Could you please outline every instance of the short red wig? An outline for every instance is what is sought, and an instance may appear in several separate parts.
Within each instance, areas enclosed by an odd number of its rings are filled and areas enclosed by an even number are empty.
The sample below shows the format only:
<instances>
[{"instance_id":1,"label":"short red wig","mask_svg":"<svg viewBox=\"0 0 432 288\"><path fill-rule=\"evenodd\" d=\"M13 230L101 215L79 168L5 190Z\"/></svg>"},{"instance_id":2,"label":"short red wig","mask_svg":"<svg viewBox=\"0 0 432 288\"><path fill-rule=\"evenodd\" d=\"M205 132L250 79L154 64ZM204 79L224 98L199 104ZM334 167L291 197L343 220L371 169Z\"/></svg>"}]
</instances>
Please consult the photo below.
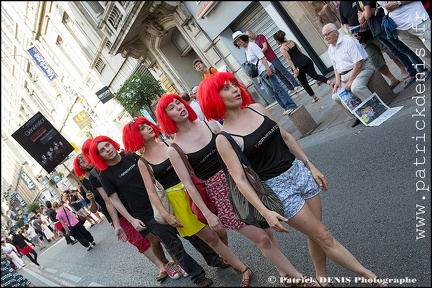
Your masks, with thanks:
<instances>
[{"instance_id":1,"label":"short red wig","mask_svg":"<svg viewBox=\"0 0 432 288\"><path fill-rule=\"evenodd\" d=\"M198 89L197 98L200 104L200 106L206 119L220 120L224 118L226 112L226 108L221 97L219 93L227 82L231 82L236 84L239 87L242 99L242 107L244 107L255 102L252 97L252 96L244 84L238 81L236 77L230 72L220 72L213 75L215 77L209 77L201 81Z\"/></svg>"},{"instance_id":2,"label":"short red wig","mask_svg":"<svg viewBox=\"0 0 432 288\"><path fill-rule=\"evenodd\" d=\"M155 139L160 137L160 128L146 118L142 116L136 118L132 121L125 125L123 129L122 139L126 154L127 153L134 153L141 148L145 147L145 143L140 131L140 125L146 124L150 126L154 130L155 134Z\"/></svg>"},{"instance_id":3,"label":"short red wig","mask_svg":"<svg viewBox=\"0 0 432 288\"><path fill-rule=\"evenodd\" d=\"M89 151L91 143L93 139L94 138L89 138L83 143L82 148L82 152L83 156L87 162L92 163L90 158Z\"/></svg>"},{"instance_id":4,"label":"short red wig","mask_svg":"<svg viewBox=\"0 0 432 288\"><path fill-rule=\"evenodd\" d=\"M91 143L89 151L90 159L91 157L91 162L95 167L97 169L100 171L105 171L108 167L106 163L106 160L102 158L99 154L98 147L97 149L97 144L101 142L109 142L118 152L120 149L120 145L115 141L109 137L107 136L96 136Z\"/></svg>"},{"instance_id":5,"label":"short red wig","mask_svg":"<svg viewBox=\"0 0 432 288\"><path fill-rule=\"evenodd\" d=\"M85 162L85 158L84 158L82 153L80 153L74 158L73 165L74 172L77 177L81 177L85 176L85 171L81 168L80 161L84 160Z\"/></svg>"},{"instance_id":6,"label":"short red wig","mask_svg":"<svg viewBox=\"0 0 432 288\"><path fill-rule=\"evenodd\" d=\"M165 110L167 106L171 103L176 99L180 101L185 107L188 112L188 119L192 122L196 120L197 116L195 112L188 103L183 100L179 95L175 94L164 94L158 101L156 108L156 113L157 121L163 133L167 135L174 135L177 131L176 123L168 116Z\"/></svg>"}]
</instances>

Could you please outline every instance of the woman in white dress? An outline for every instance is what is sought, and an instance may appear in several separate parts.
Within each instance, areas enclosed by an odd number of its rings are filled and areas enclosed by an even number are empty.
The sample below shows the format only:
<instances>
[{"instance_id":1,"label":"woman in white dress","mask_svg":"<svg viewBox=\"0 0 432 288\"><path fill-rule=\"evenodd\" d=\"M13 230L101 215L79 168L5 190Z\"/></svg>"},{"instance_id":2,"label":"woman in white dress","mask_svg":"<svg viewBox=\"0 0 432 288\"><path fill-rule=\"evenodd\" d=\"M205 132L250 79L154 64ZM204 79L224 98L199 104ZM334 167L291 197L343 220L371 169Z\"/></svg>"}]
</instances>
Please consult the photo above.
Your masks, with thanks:
<instances>
[{"instance_id":1,"label":"woman in white dress","mask_svg":"<svg viewBox=\"0 0 432 288\"><path fill-rule=\"evenodd\" d=\"M1 240L1 246L2 252L4 252L12 261L16 268L17 269L19 269L25 266L27 264L18 256L18 252L15 246L11 244L6 242L5 240Z\"/></svg>"},{"instance_id":2,"label":"woman in white dress","mask_svg":"<svg viewBox=\"0 0 432 288\"><path fill-rule=\"evenodd\" d=\"M46 224L43 223L41 224L42 230L47 238L48 239L52 241L52 243L56 243L57 242L57 238L54 233L50 230Z\"/></svg>"}]
</instances>

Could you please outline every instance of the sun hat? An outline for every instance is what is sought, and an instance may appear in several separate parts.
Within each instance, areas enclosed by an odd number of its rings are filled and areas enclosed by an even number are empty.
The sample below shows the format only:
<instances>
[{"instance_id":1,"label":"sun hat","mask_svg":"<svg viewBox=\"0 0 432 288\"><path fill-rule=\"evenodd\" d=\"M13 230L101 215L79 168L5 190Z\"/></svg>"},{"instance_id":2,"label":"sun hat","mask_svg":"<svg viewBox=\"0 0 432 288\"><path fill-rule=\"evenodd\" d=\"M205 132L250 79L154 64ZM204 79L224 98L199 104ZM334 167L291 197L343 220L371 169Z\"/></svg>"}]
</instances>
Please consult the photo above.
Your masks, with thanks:
<instances>
[{"instance_id":1,"label":"sun hat","mask_svg":"<svg viewBox=\"0 0 432 288\"><path fill-rule=\"evenodd\" d=\"M193 67L195 67L195 64L198 62L204 63L203 62L201 59L197 58L198 59L194 59L193 62Z\"/></svg>"},{"instance_id":2,"label":"sun hat","mask_svg":"<svg viewBox=\"0 0 432 288\"><path fill-rule=\"evenodd\" d=\"M235 41L241 36L245 35L247 36L246 34L240 31L236 31L236 32L232 34L233 41Z\"/></svg>"}]
</instances>

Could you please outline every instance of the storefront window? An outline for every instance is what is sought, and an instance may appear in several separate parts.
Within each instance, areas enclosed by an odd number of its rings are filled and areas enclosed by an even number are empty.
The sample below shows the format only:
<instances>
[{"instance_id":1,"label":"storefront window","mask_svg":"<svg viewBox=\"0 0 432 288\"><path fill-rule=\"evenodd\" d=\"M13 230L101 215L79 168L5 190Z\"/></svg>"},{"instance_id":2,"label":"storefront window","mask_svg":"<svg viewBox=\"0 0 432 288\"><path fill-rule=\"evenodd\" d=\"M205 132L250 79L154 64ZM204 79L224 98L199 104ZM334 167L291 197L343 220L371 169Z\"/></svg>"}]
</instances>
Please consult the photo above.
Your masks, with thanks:
<instances>
[{"instance_id":1,"label":"storefront window","mask_svg":"<svg viewBox=\"0 0 432 288\"><path fill-rule=\"evenodd\" d=\"M327 57L322 54L326 54L328 47L322 38L322 27L328 23L334 23L339 28L341 27L340 18L338 10L339 5L339 1L307 1L302 2L298 1L281 1L280 3L295 23L314 50L325 63L329 63Z\"/></svg>"}]
</instances>

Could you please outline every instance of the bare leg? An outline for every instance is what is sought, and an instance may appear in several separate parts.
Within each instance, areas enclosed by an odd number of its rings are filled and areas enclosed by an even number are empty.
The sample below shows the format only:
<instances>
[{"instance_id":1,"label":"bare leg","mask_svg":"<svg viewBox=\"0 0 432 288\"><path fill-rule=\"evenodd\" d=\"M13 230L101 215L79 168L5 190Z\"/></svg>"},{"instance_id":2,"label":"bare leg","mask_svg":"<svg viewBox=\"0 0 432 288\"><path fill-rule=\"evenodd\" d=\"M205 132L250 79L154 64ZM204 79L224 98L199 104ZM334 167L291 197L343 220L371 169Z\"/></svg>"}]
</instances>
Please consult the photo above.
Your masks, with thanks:
<instances>
[{"instance_id":1,"label":"bare leg","mask_svg":"<svg viewBox=\"0 0 432 288\"><path fill-rule=\"evenodd\" d=\"M323 277L322 279L326 279L324 277L327 277L326 266L326 254L322 249L319 244L312 240L308 236L308 246L311 257L313 262L316 273L316 278L319 279ZM321 200L319 195L306 200L306 204L314 215L319 221L322 221L322 207Z\"/></svg>"},{"instance_id":2,"label":"bare leg","mask_svg":"<svg viewBox=\"0 0 432 288\"><path fill-rule=\"evenodd\" d=\"M310 209L308 205L304 205L302 209L293 217L288 222L288 224L305 235L313 241L317 243L329 258L339 265L368 279L374 279L378 277L371 271L367 269L343 246L337 241L319 219L315 217L313 212ZM313 261L319 264L323 259L317 257L317 253L310 256L318 258L313 260Z\"/></svg>"},{"instance_id":3,"label":"bare leg","mask_svg":"<svg viewBox=\"0 0 432 288\"><path fill-rule=\"evenodd\" d=\"M405 78L409 76L409 75L406 69L402 63L397 59L392 60L394 61L394 62L400 70L401 74L402 77Z\"/></svg>"},{"instance_id":4,"label":"bare leg","mask_svg":"<svg viewBox=\"0 0 432 288\"><path fill-rule=\"evenodd\" d=\"M168 263L169 261L166 257L164 253L164 251L160 242L159 241L159 240L154 234L150 233L145 237L150 241L152 249L154 253L160 261L164 264Z\"/></svg>"},{"instance_id":5,"label":"bare leg","mask_svg":"<svg viewBox=\"0 0 432 288\"><path fill-rule=\"evenodd\" d=\"M275 267L278 271L281 276L287 276L294 278L300 278L304 275L296 270L296 269L278 247L274 245L274 244L268 235L263 229L256 227L252 225L248 225L244 227L236 230L238 232L252 241L260 250L264 257L268 259Z\"/></svg>"},{"instance_id":6,"label":"bare leg","mask_svg":"<svg viewBox=\"0 0 432 288\"><path fill-rule=\"evenodd\" d=\"M390 80L390 86L395 84L399 81L398 80L390 71L387 65L385 65L378 69L380 73L386 77Z\"/></svg>"}]
</instances>

